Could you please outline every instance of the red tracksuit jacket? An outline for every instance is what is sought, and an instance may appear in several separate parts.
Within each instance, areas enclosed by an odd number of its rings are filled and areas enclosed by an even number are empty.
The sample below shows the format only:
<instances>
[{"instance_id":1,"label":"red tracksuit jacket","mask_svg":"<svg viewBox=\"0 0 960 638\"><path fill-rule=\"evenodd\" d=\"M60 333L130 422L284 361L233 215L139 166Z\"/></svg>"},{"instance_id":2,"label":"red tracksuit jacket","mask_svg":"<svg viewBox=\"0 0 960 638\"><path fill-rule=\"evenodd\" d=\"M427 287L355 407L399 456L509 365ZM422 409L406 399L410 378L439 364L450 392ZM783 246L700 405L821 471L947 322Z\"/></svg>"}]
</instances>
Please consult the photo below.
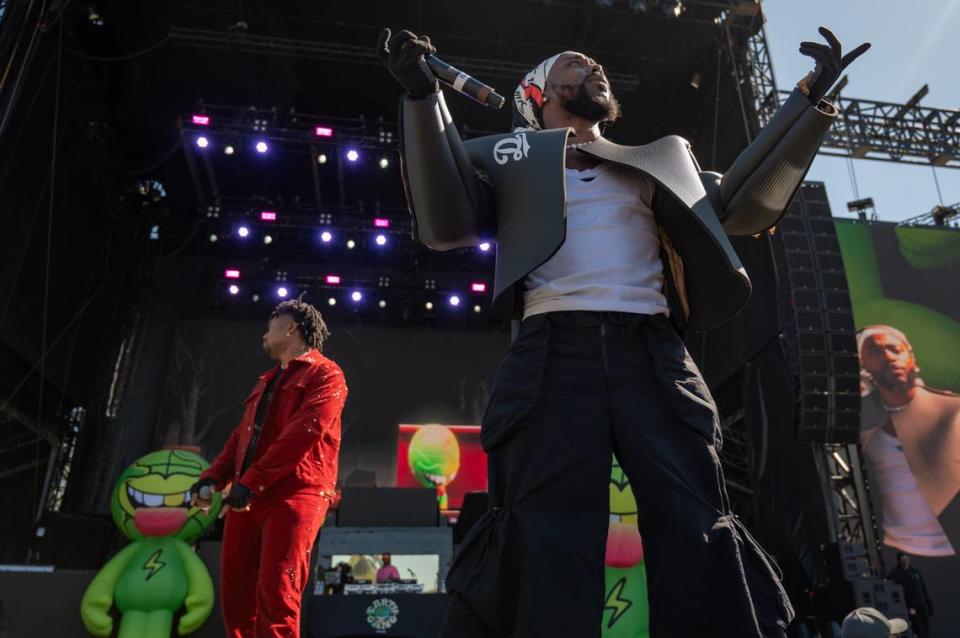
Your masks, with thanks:
<instances>
[{"instance_id":1,"label":"red tracksuit jacket","mask_svg":"<svg viewBox=\"0 0 960 638\"><path fill-rule=\"evenodd\" d=\"M218 489L223 489L227 483L240 483L252 490L256 495L276 486L284 492L306 487L315 488L328 499L333 499L337 474L341 431L341 413L348 393L343 373L336 363L314 349L290 361L279 382L266 415L251 465L241 477L240 472L251 441L256 410L268 381L282 370L278 366L263 374L246 400L242 419L209 469L202 473L201 478L214 478Z\"/></svg>"}]
</instances>

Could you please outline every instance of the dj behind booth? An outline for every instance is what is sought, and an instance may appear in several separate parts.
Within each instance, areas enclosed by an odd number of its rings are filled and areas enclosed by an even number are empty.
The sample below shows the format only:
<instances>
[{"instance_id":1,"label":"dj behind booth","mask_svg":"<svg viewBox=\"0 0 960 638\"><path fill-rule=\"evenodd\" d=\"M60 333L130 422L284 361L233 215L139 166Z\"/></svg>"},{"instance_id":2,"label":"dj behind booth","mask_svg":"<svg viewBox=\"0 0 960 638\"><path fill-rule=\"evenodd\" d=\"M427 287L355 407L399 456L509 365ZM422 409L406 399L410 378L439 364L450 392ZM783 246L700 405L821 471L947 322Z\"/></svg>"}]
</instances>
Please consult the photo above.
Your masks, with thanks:
<instances>
[{"instance_id":1,"label":"dj behind booth","mask_svg":"<svg viewBox=\"0 0 960 638\"><path fill-rule=\"evenodd\" d=\"M446 596L443 582L456 544L486 508L486 493L466 494L459 518L452 526L439 510L436 490L408 488L345 487L335 514L322 530L314 554L315 559L313 595L305 603L308 633L313 638L347 638L363 636L393 636L407 638L432 638L438 635L446 607Z\"/></svg>"}]
</instances>

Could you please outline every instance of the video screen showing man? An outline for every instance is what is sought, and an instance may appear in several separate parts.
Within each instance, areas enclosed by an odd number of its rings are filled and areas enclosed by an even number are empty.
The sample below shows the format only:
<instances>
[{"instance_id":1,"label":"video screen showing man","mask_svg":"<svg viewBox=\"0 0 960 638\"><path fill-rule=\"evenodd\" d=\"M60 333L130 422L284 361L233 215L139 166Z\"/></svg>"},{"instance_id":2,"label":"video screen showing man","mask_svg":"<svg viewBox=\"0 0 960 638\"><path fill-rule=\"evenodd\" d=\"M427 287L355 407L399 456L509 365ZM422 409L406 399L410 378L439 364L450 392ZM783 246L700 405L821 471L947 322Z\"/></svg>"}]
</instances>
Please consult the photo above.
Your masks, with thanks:
<instances>
[{"instance_id":1,"label":"video screen showing man","mask_svg":"<svg viewBox=\"0 0 960 638\"><path fill-rule=\"evenodd\" d=\"M946 521L945 512L956 509L955 499L960 488L960 395L924 386L912 347L903 331L887 325L873 325L860 330L857 339L866 412L877 407L875 422L860 433L864 453L870 465L873 482L878 497L884 544L902 551L921 556L953 556L959 529Z\"/></svg>"}]
</instances>

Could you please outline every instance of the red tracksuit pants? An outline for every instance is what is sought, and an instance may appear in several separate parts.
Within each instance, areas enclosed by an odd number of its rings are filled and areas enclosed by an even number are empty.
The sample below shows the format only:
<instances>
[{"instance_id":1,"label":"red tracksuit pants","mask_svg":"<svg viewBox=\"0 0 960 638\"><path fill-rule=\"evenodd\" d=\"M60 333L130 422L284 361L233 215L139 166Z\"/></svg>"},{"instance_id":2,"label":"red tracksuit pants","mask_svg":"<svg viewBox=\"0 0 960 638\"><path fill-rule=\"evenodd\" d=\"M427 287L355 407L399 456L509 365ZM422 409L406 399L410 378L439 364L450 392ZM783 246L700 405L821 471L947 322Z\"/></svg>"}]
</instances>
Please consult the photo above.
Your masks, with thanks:
<instances>
[{"instance_id":1,"label":"red tracksuit pants","mask_svg":"<svg viewBox=\"0 0 960 638\"><path fill-rule=\"evenodd\" d=\"M227 638L298 638L300 634L301 599L309 577L310 552L328 508L328 501L313 491L304 490L281 497L270 496L265 502L255 498L248 512L228 512L225 523L221 556L221 605Z\"/></svg>"}]
</instances>

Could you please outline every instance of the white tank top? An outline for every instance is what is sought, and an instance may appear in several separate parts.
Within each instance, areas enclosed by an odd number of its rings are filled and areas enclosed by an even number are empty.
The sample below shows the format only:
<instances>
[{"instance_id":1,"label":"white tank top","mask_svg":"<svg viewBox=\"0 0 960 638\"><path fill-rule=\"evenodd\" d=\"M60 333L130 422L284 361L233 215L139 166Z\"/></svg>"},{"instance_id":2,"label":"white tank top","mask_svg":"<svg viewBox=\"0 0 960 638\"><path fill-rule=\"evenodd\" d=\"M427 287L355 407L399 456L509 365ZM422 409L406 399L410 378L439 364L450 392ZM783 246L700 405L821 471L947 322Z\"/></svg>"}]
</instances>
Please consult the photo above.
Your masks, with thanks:
<instances>
[{"instance_id":1,"label":"white tank top","mask_svg":"<svg viewBox=\"0 0 960 638\"><path fill-rule=\"evenodd\" d=\"M909 553L924 556L951 556L954 551L930 505L920 490L916 479L909 466L898 439L879 427L865 438L863 450L870 464L872 480L880 505L880 515L884 536L883 542L887 545Z\"/></svg>"},{"instance_id":2,"label":"white tank top","mask_svg":"<svg viewBox=\"0 0 960 638\"><path fill-rule=\"evenodd\" d=\"M663 274L658 231L650 205L654 189L652 181L636 172L602 162L598 167L583 171L566 169L566 239L559 249L548 261L532 272L525 279L524 316L560 311L616 311L649 315L670 313L663 291Z\"/></svg>"}]
</instances>

